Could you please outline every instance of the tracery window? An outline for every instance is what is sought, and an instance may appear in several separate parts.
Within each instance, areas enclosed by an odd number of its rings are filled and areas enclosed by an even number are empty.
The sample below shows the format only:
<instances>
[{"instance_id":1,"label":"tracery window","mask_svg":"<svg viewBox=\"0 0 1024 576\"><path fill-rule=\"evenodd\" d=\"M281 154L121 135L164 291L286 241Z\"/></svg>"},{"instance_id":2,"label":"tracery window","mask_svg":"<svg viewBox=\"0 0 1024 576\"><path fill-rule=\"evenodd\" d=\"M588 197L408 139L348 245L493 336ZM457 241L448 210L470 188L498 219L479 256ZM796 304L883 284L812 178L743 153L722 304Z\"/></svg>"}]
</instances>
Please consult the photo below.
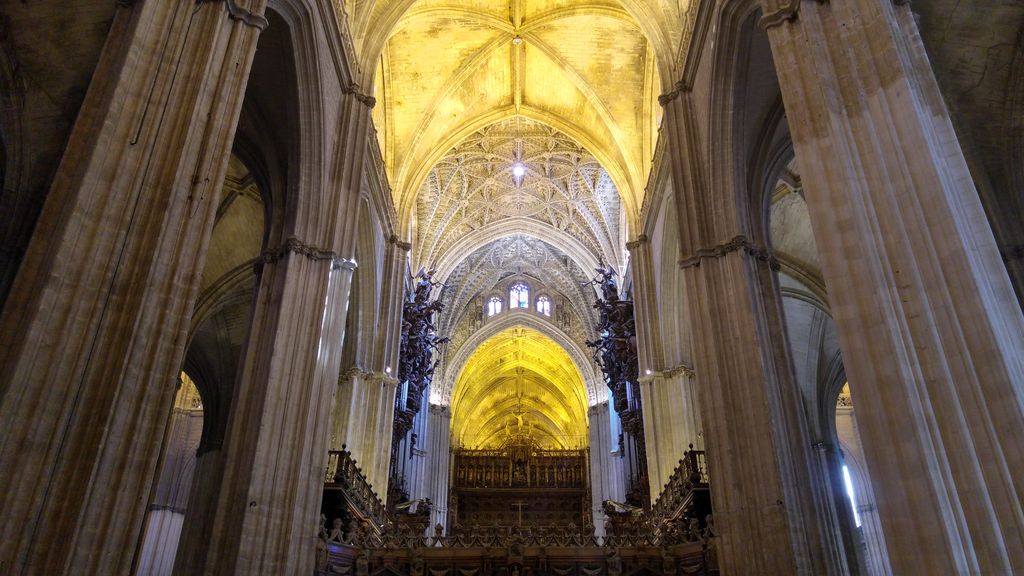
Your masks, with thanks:
<instances>
[{"instance_id":1,"label":"tracery window","mask_svg":"<svg viewBox=\"0 0 1024 576\"><path fill-rule=\"evenodd\" d=\"M525 283L519 282L510 287L510 309L519 308L528 309L529 303L529 288Z\"/></svg>"},{"instance_id":2,"label":"tracery window","mask_svg":"<svg viewBox=\"0 0 1024 576\"><path fill-rule=\"evenodd\" d=\"M551 303L550 299L546 296L541 296L537 299L536 306L537 312L546 316L551 316Z\"/></svg>"},{"instance_id":3,"label":"tracery window","mask_svg":"<svg viewBox=\"0 0 1024 576\"><path fill-rule=\"evenodd\" d=\"M498 296L494 296L489 299L487 309L487 313L488 317L493 316L500 313L502 309L502 301Z\"/></svg>"}]
</instances>

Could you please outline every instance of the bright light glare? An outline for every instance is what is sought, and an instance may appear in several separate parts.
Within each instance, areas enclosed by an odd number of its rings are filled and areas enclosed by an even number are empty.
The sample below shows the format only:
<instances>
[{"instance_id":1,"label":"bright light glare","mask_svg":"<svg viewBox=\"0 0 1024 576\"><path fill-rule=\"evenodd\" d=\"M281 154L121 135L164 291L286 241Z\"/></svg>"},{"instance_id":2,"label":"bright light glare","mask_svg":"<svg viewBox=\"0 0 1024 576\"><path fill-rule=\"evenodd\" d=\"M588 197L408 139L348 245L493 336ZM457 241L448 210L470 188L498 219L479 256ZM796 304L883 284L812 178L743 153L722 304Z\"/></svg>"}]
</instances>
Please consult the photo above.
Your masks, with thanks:
<instances>
[{"instance_id":1,"label":"bright light glare","mask_svg":"<svg viewBox=\"0 0 1024 576\"><path fill-rule=\"evenodd\" d=\"M526 171L525 167L521 164L515 164L512 168L512 173L514 177L520 178L524 176Z\"/></svg>"},{"instance_id":2,"label":"bright light glare","mask_svg":"<svg viewBox=\"0 0 1024 576\"><path fill-rule=\"evenodd\" d=\"M846 489L853 511L854 518L856 526L860 527L862 523L856 508L854 490L850 474L847 466L843 464L842 468L843 476Z\"/></svg>"}]
</instances>

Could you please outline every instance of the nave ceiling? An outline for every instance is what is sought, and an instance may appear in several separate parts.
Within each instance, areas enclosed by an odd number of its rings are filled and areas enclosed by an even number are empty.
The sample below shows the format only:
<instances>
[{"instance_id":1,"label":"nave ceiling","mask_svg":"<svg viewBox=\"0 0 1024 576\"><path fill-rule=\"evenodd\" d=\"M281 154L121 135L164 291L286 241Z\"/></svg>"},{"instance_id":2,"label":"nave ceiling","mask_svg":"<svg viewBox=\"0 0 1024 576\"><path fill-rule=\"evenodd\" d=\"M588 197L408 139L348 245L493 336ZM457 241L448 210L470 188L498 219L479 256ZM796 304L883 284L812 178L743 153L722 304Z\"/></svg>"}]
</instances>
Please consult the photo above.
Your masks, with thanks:
<instances>
[{"instance_id":1,"label":"nave ceiling","mask_svg":"<svg viewBox=\"0 0 1024 576\"><path fill-rule=\"evenodd\" d=\"M411 242L411 269L436 269L446 307L438 321L439 334L454 339L444 352L442 402L451 401L455 374L472 367L448 364L453 357L466 358L484 322L480 305L487 294L504 292L510 279L518 278L558 299L557 315L527 329L565 339L576 356L595 335L594 289L585 285L599 264L609 264L622 273L626 267L625 241L636 227L658 135L661 111L656 98L676 76L673 68L692 0L380 0L350 0L340 3L362 64L360 85L371 87L377 103L372 115L398 217L398 234ZM579 393L591 400L603 396L583 387ZM594 368L587 359L587 378L593 380Z\"/></svg>"},{"instance_id":2,"label":"nave ceiling","mask_svg":"<svg viewBox=\"0 0 1024 576\"><path fill-rule=\"evenodd\" d=\"M682 31L669 23L682 23L690 1L652 2L601 0L477 0L473 1L433 0L355 1L345 3L346 15L364 70L378 103L374 111L374 120L402 225L408 225L417 192L437 160L475 131L501 120L519 116L539 121L566 134L597 157L621 193L625 212L634 222L641 203L656 140L660 111L656 98L663 89L660 75L669 74Z\"/></svg>"},{"instance_id":3,"label":"nave ceiling","mask_svg":"<svg viewBox=\"0 0 1024 576\"><path fill-rule=\"evenodd\" d=\"M587 400L580 372L564 349L544 334L527 327L513 327L490 338L476 349L458 376L452 401L452 435L457 446L472 449L497 449L517 435L529 435L540 447L554 449L576 449L588 445Z\"/></svg>"},{"instance_id":4,"label":"nave ceiling","mask_svg":"<svg viewBox=\"0 0 1024 576\"><path fill-rule=\"evenodd\" d=\"M624 228L618 192L607 172L589 152L564 134L540 123L523 118L513 118L479 129L451 150L434 165L417 196L413 265L438 267L442 281L446 279L454 263L485 242L515 233L528 233L561 248L583 266L591 266L602 261L621 266ZM524 173L519 177L512 172L518 166Z\"/></svg>"}]
</instances>

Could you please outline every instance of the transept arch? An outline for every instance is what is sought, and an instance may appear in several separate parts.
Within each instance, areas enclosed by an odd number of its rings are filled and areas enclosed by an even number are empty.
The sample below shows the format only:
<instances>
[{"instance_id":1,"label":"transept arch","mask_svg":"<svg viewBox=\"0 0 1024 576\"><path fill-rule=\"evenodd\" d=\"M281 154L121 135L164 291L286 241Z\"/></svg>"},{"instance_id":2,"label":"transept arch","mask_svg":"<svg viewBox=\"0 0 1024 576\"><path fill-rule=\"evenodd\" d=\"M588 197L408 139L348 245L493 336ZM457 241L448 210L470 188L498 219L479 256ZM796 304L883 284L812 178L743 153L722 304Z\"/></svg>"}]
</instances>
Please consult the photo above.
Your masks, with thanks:
<instances>
[{"instance_id":1,"label":"transept arch","mask_svg":"<svg viewBox=\"0 0 1024 576\"><path fill-rule=\"evenodd\" d=\"M592 154L609 174L619 193L628 216L627 221L634 221L641 206L628 191L636 189L636 183L625 167L621 150L608 150L594 134L557 115L536 107L524 104L519 106L501 106L476 116L472 116L447 131L447 136L436 142L429 148L424 148L425 157L414 165L406 180L405 193L396 190L396 206L404 232L408 235L410 226L415 220L412 216L418 191L437 162L475 132L503 121L519 117L549 126L566 135Z\"/></svg>"},{"instance_id":2,"label":"transept arch","mask_svg":"<svg viewBox=\"0 0 1024 576\"><path fill-rule=\"evenodd\" d=\"M594 270L601 262L583 244L566 234L559 234L557 229L534 220L523 218L509 219L504 225L482 228L463 236L445 252L433 266L436 271L436 278L444 283L456 268L463 262L466 256L494 242L520 235L532 237L550 244L567 255L585 270ZM426 261L420 264L427 265Z\"/></svg>"},{"instance_id":3,"label":"transept arch","mask_svg":"<svg viewBox=\"0 0 1024 576\"><path fill-rule=\"evenodd\" d=\"M533 333L541 334L555 343L566 353L581 376L585 387L588 406L604 401L607 397L607 390L591 359L589 351L584 350L574 338L550 322L539 317L530 310L526 310L506 310L472 334L451 358L446 361L445 378L434 383L438 385L432 393L431 403L446 406L451 405L455 387L457 376L472 354L484 343L498 335L519 327L529 330Z\"/></svg>"},{"instance_id":4,"label":"transept arch","mask_svg":"<svg viewBox=\"0 0 1024 576\"><path fill-rule=\"evenodd\" d=\"M472 449L499 447L504 435L511 435L512 418L516 419L516 433L523 433L524 420L536 428L533 438L541 446L558 449L580 449L588 445L587 409L588 405L583 377L573 361L569 361L567 351L544 333L522 325L515 325L493 334L474 348L460 368L450 399L453 439L456 445Z\"/></svg>"}]
</instances>

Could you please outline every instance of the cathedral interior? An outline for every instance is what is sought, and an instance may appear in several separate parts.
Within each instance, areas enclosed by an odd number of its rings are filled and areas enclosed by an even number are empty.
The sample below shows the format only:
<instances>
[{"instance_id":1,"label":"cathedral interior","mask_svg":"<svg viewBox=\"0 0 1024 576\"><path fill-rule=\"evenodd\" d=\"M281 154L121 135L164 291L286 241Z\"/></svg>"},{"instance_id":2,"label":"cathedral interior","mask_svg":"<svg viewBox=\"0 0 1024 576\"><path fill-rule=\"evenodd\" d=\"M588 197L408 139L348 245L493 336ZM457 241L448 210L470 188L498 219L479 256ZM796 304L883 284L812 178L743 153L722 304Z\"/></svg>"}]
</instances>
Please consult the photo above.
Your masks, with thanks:
<instances>
[{"instance_id":1,"label":"cathedral interior","mask_svg":"<svg viewBox=\"0 0 1024 576\"><path fill-rule=\"evenodd\" d=\"M545 576L694 575L755 576L1024 575L1024 5L1018 0L77 0L0 1L0 574Z\"/></svg>"}]
</instances>

